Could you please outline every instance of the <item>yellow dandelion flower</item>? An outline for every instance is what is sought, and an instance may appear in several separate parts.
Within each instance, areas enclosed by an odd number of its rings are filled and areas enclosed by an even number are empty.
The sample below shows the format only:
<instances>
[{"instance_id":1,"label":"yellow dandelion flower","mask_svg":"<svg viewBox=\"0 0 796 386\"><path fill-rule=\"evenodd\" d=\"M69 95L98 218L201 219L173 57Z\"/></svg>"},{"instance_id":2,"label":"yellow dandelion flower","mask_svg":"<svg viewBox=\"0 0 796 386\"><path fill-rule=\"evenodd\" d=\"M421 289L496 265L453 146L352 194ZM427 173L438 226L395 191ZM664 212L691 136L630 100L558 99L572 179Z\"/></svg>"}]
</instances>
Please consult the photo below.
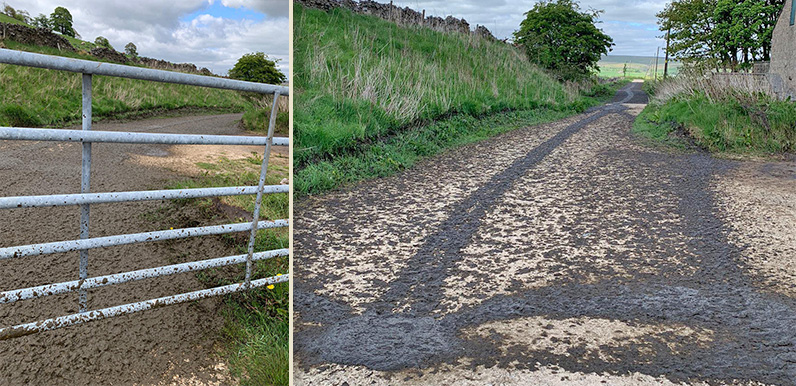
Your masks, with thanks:
<instances>
[{"instance_id":1,"label":"yellow dandelion flower","mask_svg":"<svg viewBox=\"0 0 796 386\"><path fill-rule=\"evenodd\" d=\"M282 276L282 274L280 273L275 276Z\"/></svg>"},{"instance_id":2,"label":"yellow dandelion flower","mask_svg":"<svg viewBox=\"0 0 796 386\"><path fill-rule=\"evenodd\" d=\"M267 288L270 289L274 289L274 285L268 285Z\"/></svg>"}]
</instances>

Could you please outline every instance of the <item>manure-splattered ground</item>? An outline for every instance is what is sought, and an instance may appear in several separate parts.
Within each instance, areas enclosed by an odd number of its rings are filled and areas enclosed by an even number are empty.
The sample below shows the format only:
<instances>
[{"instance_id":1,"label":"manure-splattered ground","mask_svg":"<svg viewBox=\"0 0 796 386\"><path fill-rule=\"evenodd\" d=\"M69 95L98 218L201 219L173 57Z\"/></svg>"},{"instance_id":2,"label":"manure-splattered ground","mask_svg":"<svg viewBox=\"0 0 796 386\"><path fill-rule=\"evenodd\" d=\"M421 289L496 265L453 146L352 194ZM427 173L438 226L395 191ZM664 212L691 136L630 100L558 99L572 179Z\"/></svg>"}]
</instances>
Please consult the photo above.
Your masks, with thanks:
<instances>
[{"instance_id":1,"label":"manure-splattered ground","mask_svg":"<svg viewBox=\"0 0 796 386\"><path fill-rule=\"evenodd\" d=\"M218 297L31 335L0 342L0 385L221 385L236 384L223 358L219 358L218 335L224 323ZM240 159L264 150L260 146L181 146L96 143L92 148L93 159L91 189L98 192L163 189L168 182L202 175L197 162L217 162L219 158ZM81 147L79 143L0 141L0 196L10 196L76 193L80 191ZM236 250L219 236L214 236L98 249L89 251L89 277L237 254ZM161 230L164 222L175 222L174 226L212 225L237 221L221 217L209 219L192 205L170 206L161 201L91 205L91 237ZM0 210L0 247L76 239L79 235L79 207ZM0 260L0 290L4 291L77 279L78 272L78 252ZM89 310L119 305L206 288L193 272L89 290ZM150 119L121 123L94 124L94 130L208 134L242 134L236 125L242 114ZM78 312L76 294L65 294L0 305L0 326L5 327ZM287 165L287 149L276 147L270 164Z\"/></svg>"},{"instance_id":2,"label":"manure-splattered ground","mask_svg":"<svg viewBox=\"0 0 796 386\"><path fill-rule=\"evenodd\" d=\"M796 165L792 162L725 161L697 151L676 151L650 146L630 133L632 122L647 101L638 83L631 83L608 105L559 122L526 128L443 154L397 176L364 183L350 189L298 201L295 211L294 240L295 379L299 385L422 384L573 384L652 385L687 384L796 385Z\"/></svg>"}]
</instances>

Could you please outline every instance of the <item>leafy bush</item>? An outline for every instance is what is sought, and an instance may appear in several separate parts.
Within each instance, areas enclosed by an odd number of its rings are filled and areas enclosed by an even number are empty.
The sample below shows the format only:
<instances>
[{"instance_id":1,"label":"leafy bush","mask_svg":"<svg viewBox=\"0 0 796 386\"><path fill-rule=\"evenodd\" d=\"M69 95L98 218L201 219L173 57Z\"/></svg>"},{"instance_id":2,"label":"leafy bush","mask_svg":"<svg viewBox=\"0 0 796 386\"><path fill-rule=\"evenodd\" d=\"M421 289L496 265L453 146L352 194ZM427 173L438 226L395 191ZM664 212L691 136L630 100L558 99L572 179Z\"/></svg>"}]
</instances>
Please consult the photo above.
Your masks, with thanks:
<instances>
[{"instance_id":1,"label":"leafy bush","mask_svg":"<svg viewBox=\"0 0 796 386\"><path fill-rule=\"evenodd\" d=\"M114 50L108 39L102 36L98 36L95 40L95 44L99 47L104 47L109 49Z\"/></svg>"},{"instance_id":2,"label":"leafy bush","mask_svg":"<svg viewBox=\"0 0 796 386\"><path fill-rule=\"evenodd\" d=\"M582 12L577 2L570 0L541 1L525 14L526 18L521 22L519 30L514 33L515 41L525 50L529 60L551 71L564 80L575 80L587 78L593 73L599 71L597 64L602 55L606 55L613 45L613 39L596 27L596 20L601 11Z\"/></svg>"},{"instance_id":3,"label":"leafy bush","mask_svg":"<svg viewBox=\"0 0 796 386\"><path fill-rule=\"evenodd\" d=\"M254 82L273 84L279 84L284 83L288 78L276 68L277 60L271 60L262 52L257 52L243 55L229 72L230 78Z\"/></svg>"},{"instance_id":4,"label":"leafy bush","mask_svg":"<svg viewBox=\"0 0 796 386\"><path fill-rule=\"evenodd\" d=\"M132 58L136 58L138 55L137 48L135 44L131 42L130 42L125 45L125 52L128 56Z\"/></svg>"}]
</instances>

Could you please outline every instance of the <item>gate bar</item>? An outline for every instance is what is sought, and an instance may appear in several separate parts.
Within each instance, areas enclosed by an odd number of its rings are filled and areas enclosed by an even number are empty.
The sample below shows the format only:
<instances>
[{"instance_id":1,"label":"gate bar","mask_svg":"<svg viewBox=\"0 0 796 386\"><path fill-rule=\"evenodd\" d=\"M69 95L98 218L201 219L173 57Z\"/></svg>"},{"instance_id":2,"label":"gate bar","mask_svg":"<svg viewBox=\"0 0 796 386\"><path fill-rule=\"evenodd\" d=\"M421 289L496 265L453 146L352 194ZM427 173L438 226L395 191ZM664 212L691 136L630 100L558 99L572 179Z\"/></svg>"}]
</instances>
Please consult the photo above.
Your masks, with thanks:
<instances>
[{"instance_id":1,"label":"gate bar","mask_svg":"<svg viewBox=\"0 0 796 386\"><path fill-rule=\"evenodd\" d=\"M0 341L83 323L152 309L175 304L202 299L214 296L232 293L245 289L245 283L239 283L202 290L117 306L38 321L0 329ZM254 288L289 281L290 274L271 277L251 281L250 287Z\"/></svg>"},{"instance_id":2,"label":"gate bar","mask_svg":"<svg viewBox=\"0 0 796 386\"><path fill-rule=\"evenodd\" d=\"M206 76L131 66L40 54L0 48L0 63L10 64L89 74L101 75L169 83L252 92L267 94L279 93L283 95L289 95L289 88L284 86L250 82L217 77Z\"/></svg>"},{"instance_id":3,"label":"gate bar","mask_svg":"<svg viewBox=\"0 0 796 386\"><path fill-rule=\"evenodd\" d=\"M0 197L0 209L69 206L85 204L96 204L158 200L184 199L210 197L253 195L257 193L257 186L240 186L234 187L201 188L119 192L76 194L29 196ZM263 194L289 193L289 185L268 185L263 188Z\"/></svg>"},{"instance_id":4,"label":"gate bar","mask_svg":"<svg viewBox=\"0 0 796 386\"><path fill-rule=\"evenodd\" d=\"M89 142L112 143L143 144L184 144L207 145L252 145L259 146L266 145L267 137L254 136L210 135L127 132L99 131L91 131L56 129L32 128L0 127L0 140L60 141L65 142ZM277 137L273 139L273 144L279 146L289 146L289 137Z\"/></svg>"},{"instance_id":5,"label":"gate bar","mask_svg":"<svg viewBox=\"0 0 796 386\"><path fill-rule=\"evenodd\" d=\"M67 282L58 283L7 291L0 293L0 304L13 303L19 301L72 292L77 289L85 290L134 281L194 271L243 263L247 262L247 254L230 256L158 267L114 274ZM265 260L276 257L289 255L289 249L285 248L256 253L252 256L254 261Z\"/></svg>"},{"instance_id":6,"label":"gate bar","mask_svg":"<svg viewBox=\"0 0 796 386\"><path fill-rule=\"evenodd\" d=\"M267 137L258 185L258 187L252 219L252 223L248 248L248 257L246 265L245 278L246 287L249 288L251 279L252 265L252 258L257 230L258 230L254 223L259 218L260 210L267 171L270 158L272 140L276 121L279 93L274 94L273 103L270 116Z\"/></svg>"},{"instance_id":7,"label":"gate bar","mask_svg":"<svg viewBox=\"0 0 796 386\"><path fill-rule=\"evenodd\" d=\"M0 260L23 257L75 251L139 243L176 239L199 236L223 234L247 231L252 227L252 222L178 229L110 236L77 240L73 240L0 248ZM286 227L290 224L287 219L271 221L261 221L257 222L258 229Z\"/></svg>"}]
</instances>

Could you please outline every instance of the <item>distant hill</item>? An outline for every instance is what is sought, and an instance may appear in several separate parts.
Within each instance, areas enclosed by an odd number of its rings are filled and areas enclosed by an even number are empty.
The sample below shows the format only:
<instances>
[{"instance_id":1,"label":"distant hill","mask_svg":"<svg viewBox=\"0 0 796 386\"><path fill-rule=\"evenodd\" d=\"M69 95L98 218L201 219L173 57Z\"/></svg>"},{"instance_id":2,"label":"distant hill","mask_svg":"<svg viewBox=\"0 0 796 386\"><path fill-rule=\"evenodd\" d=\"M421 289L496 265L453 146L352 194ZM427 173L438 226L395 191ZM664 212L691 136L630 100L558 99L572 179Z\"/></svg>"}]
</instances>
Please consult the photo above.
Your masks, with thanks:
<instances>
[{"instance_id":1,"label":"distant hill","mask_svg":"<svg viewBox=\"0 0 796 386\"><path fill-rule=\"evenodd\" d=\"M655 56L609 55L602 57L598 64L600 67L600 76L605 77L622 77L624 65L627 63L627 78L645 78L650 79L654 77L655 73ZM682 63L670 59L669 66L669 75L677 75ZM662 54L658 61L658 77L662 77L664 69L664 58Z\"/></svg>"}]
</instances>

